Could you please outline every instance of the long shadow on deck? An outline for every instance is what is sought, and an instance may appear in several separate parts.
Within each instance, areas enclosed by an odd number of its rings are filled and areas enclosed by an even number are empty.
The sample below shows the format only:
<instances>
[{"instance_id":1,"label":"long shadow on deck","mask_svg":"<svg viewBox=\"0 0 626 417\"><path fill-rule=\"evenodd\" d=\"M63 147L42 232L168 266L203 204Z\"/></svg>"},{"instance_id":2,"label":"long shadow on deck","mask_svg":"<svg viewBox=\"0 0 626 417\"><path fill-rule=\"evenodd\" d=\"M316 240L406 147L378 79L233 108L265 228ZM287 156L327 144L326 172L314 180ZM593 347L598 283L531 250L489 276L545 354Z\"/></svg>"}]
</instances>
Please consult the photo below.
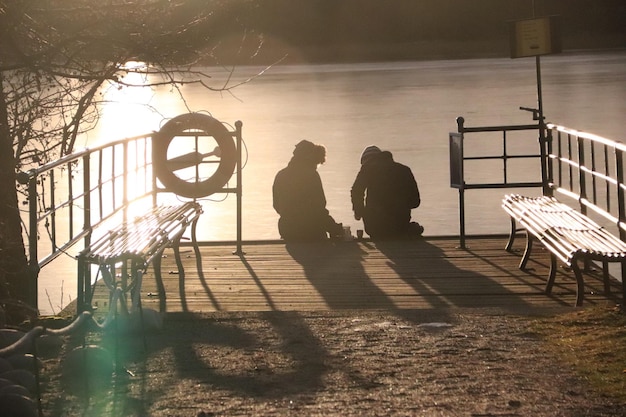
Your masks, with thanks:
<instances>
[{"instance_id":1,"label":"long shadow on deck","mask_svg":"<svg viewBox=\"0 0 626 417\"><path fill-rule=\"evenodd\" d=\"M394 304L381 289L374 284L365 271L364 264L367 252L354 242L340 242L336 244L330 243L326 244L290 243L286 245L287 252L302 266L305 276L323 298L329 308L334 309L351 309L362 308L395 310Z\"/></svg>"},{"instance_id":2,"label":"long shadow on deck","mask_svg":"<svg viewBox=\"0 0 626 417\"><path fill-rule=\"evenodd\" d=\"M501 307L514 309L519 311L531 307L521 295L508 289L514 285L513 274L469 251L452 247L444 249L424 239L408 241L366 242L359 244L355 242L340 242L326 245L290 244L286 246L288 252L302 267L306 277L331 309L379 309L393 311L398 315L407 316L401 312L413 309L442 310L452 307L465 308L488 307ZM498 281L495 277L503 277L509 287Z\"/></svg>"},{"instance_id":3,"label":"long shadow on deck","mask_svg":"<svg viewBox=\"0 0 626 417\"><path fill-rule=\"evenodd\" d=\"M444 249L424 239L403 242L393 241L376 242L376 248L388 258L387 265L395 271L401 279L409 285L433 310L453 307L460 308L497 307L516 310L531 308L531 305L521 295L510 290L502 283L507 282L510 286L514 274L487 258L482 257L469 249L455 247ZM502 282L496 279L502 277Z\"/></svg>"}]
</instances>

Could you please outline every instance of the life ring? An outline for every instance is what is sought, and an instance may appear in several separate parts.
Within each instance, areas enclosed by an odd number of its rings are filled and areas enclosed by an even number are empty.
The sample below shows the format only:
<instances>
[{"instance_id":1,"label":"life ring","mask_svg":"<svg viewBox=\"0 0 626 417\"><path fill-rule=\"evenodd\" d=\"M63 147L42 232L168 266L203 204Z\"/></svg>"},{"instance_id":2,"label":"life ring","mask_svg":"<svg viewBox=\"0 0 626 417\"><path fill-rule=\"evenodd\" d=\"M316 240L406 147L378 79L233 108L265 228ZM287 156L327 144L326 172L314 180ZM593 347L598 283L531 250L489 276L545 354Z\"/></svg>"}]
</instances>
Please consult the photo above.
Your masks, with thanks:
<instances>
[{"instance_id":1,"label":"life ring","mask_svg":"<svg viewBox=\"0 0 626 417\"><path fill-rule=\"evenodd\" d=\"M154 134L152 147L153 157L153 168L157 177L167 190L184 197L193 198L205 197L221 190L233 175L237 160L237 150L231 134L221 122L214 118L205 114L195 113L189 113L175 117L167 122L159 131ZM198 131L197 136L212 136L218 144L215 154L219 154L219 164L215 172L208 178L201 181L197 178L192 182L185 181L177 176L172 168L168 166L168 149L171 142L176 136L189 136L189 131ZM204 156L195 151L189 154L194 158L202 159ZM199 164L201 160L197 160L189 165L191 166ZM191 132L191 136L196 136L194 132Z\"/></svg>"}]
</instances>

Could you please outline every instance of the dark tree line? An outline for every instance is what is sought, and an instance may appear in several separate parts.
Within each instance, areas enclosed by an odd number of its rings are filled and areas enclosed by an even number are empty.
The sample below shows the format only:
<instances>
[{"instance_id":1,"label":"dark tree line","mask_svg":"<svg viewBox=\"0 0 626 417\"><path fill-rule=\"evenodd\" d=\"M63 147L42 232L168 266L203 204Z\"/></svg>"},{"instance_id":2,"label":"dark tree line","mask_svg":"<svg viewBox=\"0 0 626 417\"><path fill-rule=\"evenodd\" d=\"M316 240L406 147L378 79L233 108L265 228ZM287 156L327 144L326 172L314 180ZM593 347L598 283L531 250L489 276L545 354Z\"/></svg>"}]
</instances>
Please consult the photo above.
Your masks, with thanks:
<instances>
[{"instance_id":1,"label":"dark tree line","mask_svg":"<svg viewBox=\"0 0 626 417\"><path fill-rule=\"evenodd\" d=\"M626 47L626 1L622 0L308 0L301 1L284 0L232 0L224 3L223 12L235 16L239 25L264 36L266 40L266 54L279 53L272 48L293 47L313 55L325 49L325 54L317 54L319 59L342 60L349 46L355 50L371 48L369 56L373 56L372 51L379 50L381 59L385 58L385 47L402 52L401 46L422 42L486 42L486 48L499 47L498 53L506 53L508 44L508 22L533 17L533 10L537 16L560 15L562 24L563 46L567 49ZM188 0L191 7L205 7L206 2L199 0ZM237 28L211 27L221 35ZM418 54L405 58L419 58Z\"/></svg>"}]
</instances>

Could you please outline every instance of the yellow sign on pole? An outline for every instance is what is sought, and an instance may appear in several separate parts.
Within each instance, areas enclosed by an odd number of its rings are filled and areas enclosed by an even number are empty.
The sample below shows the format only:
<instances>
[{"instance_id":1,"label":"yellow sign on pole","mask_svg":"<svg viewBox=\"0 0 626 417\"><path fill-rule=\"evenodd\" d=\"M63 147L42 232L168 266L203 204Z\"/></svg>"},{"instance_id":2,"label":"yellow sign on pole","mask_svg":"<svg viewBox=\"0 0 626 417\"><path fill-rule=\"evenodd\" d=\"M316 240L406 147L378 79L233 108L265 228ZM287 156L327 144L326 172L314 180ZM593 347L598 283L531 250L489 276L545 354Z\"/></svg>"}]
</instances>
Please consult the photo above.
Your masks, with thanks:
<instances>
[{"instance_id":1,"label":"yellow sign on pole","mask_svg":"<svg viewBox=\"0 0 626 417\"><path fill-rule=\"evenodd\" d=\"M536 56L551 54L561 52L561 46L558 19L554 16L528 19L512 22L510 31L511 39L511 57L514 58Z\"/></svg>"}]
</instances>

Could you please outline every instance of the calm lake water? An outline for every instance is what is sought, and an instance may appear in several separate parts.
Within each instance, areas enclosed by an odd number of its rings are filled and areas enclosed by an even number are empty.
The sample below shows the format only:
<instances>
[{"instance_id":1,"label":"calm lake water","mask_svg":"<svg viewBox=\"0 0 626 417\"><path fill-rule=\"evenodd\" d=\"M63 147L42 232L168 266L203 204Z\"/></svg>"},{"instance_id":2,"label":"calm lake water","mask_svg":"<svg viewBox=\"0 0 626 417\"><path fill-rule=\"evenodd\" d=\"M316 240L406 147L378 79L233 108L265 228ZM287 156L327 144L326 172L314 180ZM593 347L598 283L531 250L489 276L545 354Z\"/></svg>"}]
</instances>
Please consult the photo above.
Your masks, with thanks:
<instances>
[{"instance_id":1,"label":"calm lake water","mask_svg":"<svg viewBox=\"0 0 626 417\"><path fill-rule=\"evenodd\" d=\"M213 93L190 87L183 87L187 105L168 89L152 90L110 91L107 98L116 102L104 110L101 126L84 139L84 146L158 130L165 119L190 111L204 111L223 122L232 125L238 120L242 120L245 145L245 165L243 169L243 239L275 239L279 237L276 225L278 218L272 207L271 188L274 176L289 161L295 144L304 138L327 147L327 162L319 167L330 211L337 221L351 226L353 231L363 228L352 216L349 191L359 167L359 156L364 147L375 144L392 152L396 160L412 168L422 195L422 205L413 211L414 219L425 225L425 235L458 235L458 192L449 184L448 133L456 130L456 118L463 115L467 126L522 124L533 123L530 113L519 111L520 106L537 107L537 78L534 58L510 59L489 59L332 65L274 66L252 82L238 87L231 93ZM543 106L547 121L617 140L626 140L621 124L626 113L626 50L607 53L564 54L542 57ZM468 190L466 194L466 233L507 233L509 222L499 205L504 190ZM215 194L203 202L205 210L201 224L202 240L230 240L236 237L235 217L236 195ZM235 68L234 80L242 80L263 70L255 67ZM226 76L222 69L206 69L214 75L215 87L224 81ZM58 288L58 279L49 281L42 273L40 293L47 286ZM536 144L536 135L530 133L521 140ZM48 305L47 295L40 297L42 312ZM149 104L160 113L146 109L143 104Z\"/></svg>"}]
</instances>

